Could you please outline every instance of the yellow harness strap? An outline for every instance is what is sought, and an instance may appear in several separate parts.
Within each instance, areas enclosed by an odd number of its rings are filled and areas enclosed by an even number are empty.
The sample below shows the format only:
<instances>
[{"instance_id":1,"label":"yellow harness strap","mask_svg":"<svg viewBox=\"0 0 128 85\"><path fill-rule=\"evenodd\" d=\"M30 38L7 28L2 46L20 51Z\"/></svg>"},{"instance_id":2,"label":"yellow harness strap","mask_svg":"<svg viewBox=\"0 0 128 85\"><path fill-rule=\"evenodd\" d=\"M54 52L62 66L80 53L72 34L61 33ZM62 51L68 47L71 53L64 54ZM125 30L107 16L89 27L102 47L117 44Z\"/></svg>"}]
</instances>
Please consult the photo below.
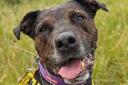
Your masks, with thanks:
<instances>
[{"instance_id":1,"label":"yellow harness strap","mask_svg":"<svg viewBox=\"0 0 128 85\"><path fill-rule=\"evenodd\" d=\"M35 76L34 76L37 69L34 69L30 71L26 73L26 74L21 80L19 83L19 85L40 85L40 84L35 78Z\"/></svg>"},{"instance_id":2,"label":"yellow harness strap","mask_svg":"<svg viewBox=\"0 0 128 85\"><path fill-rule=\"evenodd\" d=\"M35 72L37 71L36 67L35 69L30 70L32 71L27 72L25 76L20 80L19 85L40 85L40 84L35 78ZM92 79L92 85L94 85L94 81Z\"/></svg>"}]
</instances>

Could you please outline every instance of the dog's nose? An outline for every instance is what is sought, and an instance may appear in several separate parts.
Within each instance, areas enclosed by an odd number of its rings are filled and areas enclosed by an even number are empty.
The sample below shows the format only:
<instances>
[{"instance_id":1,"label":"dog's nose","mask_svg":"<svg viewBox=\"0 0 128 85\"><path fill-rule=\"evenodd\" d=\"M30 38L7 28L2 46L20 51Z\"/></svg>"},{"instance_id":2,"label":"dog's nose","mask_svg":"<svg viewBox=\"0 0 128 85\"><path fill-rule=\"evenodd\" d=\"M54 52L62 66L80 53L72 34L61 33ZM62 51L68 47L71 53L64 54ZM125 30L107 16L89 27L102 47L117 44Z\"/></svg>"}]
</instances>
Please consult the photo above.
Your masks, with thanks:
<instances>
[{"instance_id":1,"label":"dog's nose","mask_svg":"<svg viewBox=\"0 0 128 85\"><path fill-rule=\"evenodd\" d=\"M55 42L56 44L57 49L60 51L68 51L74 49L74 48L76 45L76 39L74 34L70 32L66 32L62 33L57 37Z\"/></svg>"}]
</instances>

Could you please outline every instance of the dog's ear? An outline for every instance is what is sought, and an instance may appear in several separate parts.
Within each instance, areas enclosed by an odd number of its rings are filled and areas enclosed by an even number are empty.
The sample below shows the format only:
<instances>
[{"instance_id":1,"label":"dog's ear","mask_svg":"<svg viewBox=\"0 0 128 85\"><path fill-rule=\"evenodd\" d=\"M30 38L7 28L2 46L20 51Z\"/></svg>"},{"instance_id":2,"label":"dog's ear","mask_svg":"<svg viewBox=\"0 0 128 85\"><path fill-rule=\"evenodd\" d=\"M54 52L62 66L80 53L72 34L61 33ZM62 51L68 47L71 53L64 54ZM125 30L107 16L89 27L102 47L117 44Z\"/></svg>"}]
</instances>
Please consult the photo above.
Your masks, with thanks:
<instances>
[{"instance_id":1,"label":"dog's ear","mask_svg":"<svg viewBox=\"0 0 128 85\"><path fill-rule=\"evenodd\" d=\"M82 5L83 6L87 8L87 10L89 10L90 12L90 9L93 14L94 17L98 9L101 9L107 12L109 11L105 5L106 4L101 3L96 0L74 0L76 1Z\"/></svg>"},{"instance_id":2,"label":"dog's ear","mask_svg":"<svg viewBox=\"0 0 128 85\"><path fill-rule=\"evenodd\" d=\"M35 34L34 27L36 19L40 11L38 9L37 11L33 11L28 13L24 16L22 21L20 23L14 30L14 32L13 30L14 34L19 41L20 39L21 32L22 32L32 38L34 38Z\"/></svg>"}]
</instances>

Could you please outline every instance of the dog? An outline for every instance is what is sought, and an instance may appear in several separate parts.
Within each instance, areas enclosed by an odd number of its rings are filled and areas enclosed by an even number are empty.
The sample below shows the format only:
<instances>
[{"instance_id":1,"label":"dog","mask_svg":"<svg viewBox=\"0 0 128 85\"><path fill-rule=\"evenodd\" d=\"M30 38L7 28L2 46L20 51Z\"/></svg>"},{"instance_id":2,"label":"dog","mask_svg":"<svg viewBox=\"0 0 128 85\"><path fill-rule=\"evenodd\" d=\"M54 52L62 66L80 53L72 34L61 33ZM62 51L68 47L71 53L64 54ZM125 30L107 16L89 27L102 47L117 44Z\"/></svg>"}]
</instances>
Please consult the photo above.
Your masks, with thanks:
<instances>
[{"instance_id":1,"label":"dog","mask_svg":"<svg viewBox=\"0 0 128 85\"><path fill-rule=\"evenodd\" d=\"M18 26L14 29L14 33L17 39L20 40L20 38L21 32L33 39L35 46L37 52L40 58L40 64L43 67L39 66L38 72L34 75L38 76L41 74L39 81L44 81L44 85L92 85L92 77L91 77L93 69L95 57L94 58L94 53L96 49L97 45L97 30L95 25L94 18L96 14L98 9L101 9L107 12L109 12L108 11L107 7L103 4L95 0L71 0L67 2L58 6L52 8L41 10L32 11L26 14L23 18L23 19ZM44 78L43 74L40 69L42 69L42 67L46 70L47 70L47 72L55 77L59 78L63 80L63 84L55 84L55 82L53 78L53 82L49 82L48 78ZM43 85L41 82L40 83L40 85Z\"/></svg>"}]
</instances>

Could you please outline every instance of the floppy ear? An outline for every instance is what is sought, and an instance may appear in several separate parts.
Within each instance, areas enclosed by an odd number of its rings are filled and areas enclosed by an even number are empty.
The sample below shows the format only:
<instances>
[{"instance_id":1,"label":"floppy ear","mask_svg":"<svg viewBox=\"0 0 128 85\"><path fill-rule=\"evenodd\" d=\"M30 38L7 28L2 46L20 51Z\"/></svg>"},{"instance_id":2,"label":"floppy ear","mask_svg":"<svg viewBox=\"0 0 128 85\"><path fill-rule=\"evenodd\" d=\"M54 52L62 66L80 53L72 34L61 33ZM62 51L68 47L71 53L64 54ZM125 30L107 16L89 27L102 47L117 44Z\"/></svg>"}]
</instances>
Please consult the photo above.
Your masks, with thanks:
<instances>
[{"instance_id":1,"label":"floppy ear","mask_svg":"<svg viewBox=\"0 0 128 85\"><path fill-rule=\"evenodd\" d=\"M35 11L33 11L26 14L23 18L23 19L17 27L13 30L14 34L19 41L20 39L21 32L22 32L32 38L36 37L35 36L34 25L37 17L39 13L39 10Z\"/></svg>"},{"instance_id":2,"label":"floppy ear","mask_svg":"<svg viewBox=\"0 0 128 85\"><path fill-rule=\"evenodd\" d=\"M101 3L97 1L92 2L95 3L93 4L97 6L95 7L99 7L98 8L103 10L107 12L109 11L104 3Z\"/></svg>"},{"instance_id":3,"label":"floppy ear","mask_svg":"<svg viewBox=\"0 0 128 85\"><path fill-rule=\"evenodd\" d=\"M101 9L107 12L108 12L108 10L106 6L104 5L106 4L101 3L96 0L74 0L77 1L79 3L89 11L90 11L93 16L94 17L98 9Z\"/></svg>"}]
</instances>

